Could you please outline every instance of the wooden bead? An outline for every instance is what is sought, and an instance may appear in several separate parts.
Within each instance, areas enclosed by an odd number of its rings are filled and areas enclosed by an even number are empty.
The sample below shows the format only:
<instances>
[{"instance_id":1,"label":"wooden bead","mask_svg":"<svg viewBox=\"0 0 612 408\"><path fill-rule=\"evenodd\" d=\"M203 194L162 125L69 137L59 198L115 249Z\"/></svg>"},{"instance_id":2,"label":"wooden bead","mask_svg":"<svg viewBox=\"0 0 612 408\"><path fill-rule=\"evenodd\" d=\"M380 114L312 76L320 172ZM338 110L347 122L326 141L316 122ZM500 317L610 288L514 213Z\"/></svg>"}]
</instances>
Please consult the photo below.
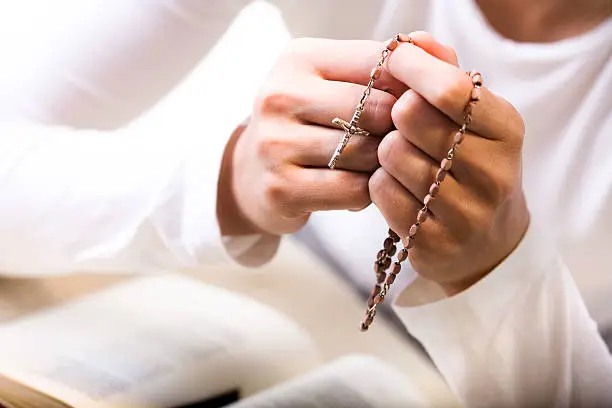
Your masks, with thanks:
<instances>
[{"instance_id":1,"label":"wooden bead","mask_svg":"<svg viewBox=\"0 0 612 408\"><path fill-rule=\"evenodd\" d=\"M362 322L360 326L360 330L361 332L365 332L369 329L369 325L368 325L364 322Z\"/></svg>"},{"instance_id":2,"label":"wooden bead","mask_svg":"<svg viewBox=\"0 0 612 408\"><path fill-rule=\"evenodd\" d=\"M376 261L374 264L374 272L377 274L386 270L384 267L383 262L383 260L379 261Z\"/></svg>"},{"instance_id":3,"label":"wooden bead","mask_svg":"<svg viewBox=\"0 0 612 408\"><path fill-rule=\"evenodd\" d=\"M400 239L401 239L397 233L396 233L391 229L389 229L388 232L388 234L396 243L400 241Z\"/></svg>"},{"instance_id":4,"label":"wooden bead","mask_svg":"<svg viewBox=\"0 0 612 408\"><path fill-rule=\"evenodd\" d=\"M425 196L424 200L424 204L427 206L428 206L433 202L434 198L435 197L430 194L429 194Z\"/></svg>"},{"instance_id":5,"label":"wooden bead","mask_svg":"<svg viewBox=\"0 0 612 408\"><path fill-rule=\"evenodd\" d=\"M375 298L380 292L381 291L381 287L379 285L375 285L372 290L371 294L370 295L371 298Z\"/></svg>"},{"instance_id":6,"label":"wooden bead","mask_svg":"<svg viewBox=\"0 0 612 408\"><path fill-rule=\"evenodd\" d=\"M395 37L394 37L390 39L385 43L385 48L391 51L395 50L398 47L399 43L397 38Z\"/></svg>"},{"instance_id":7,"label":"wooden bead","mask_svg":"<svg viewBox=\"0 0 612 408\"><path fill-rule=\"evenodd\" d=\"M440 168L446 171L450 170L452 166L452 161L446 158L441 161Z\"/></svg>"},{"instance_id":8,"label":"wooden bead","mask_svg":"<svg viewBox=\"0 0 612 408\"><path fill-rule=\"evenodd\" d=\"M378 65L376 65L372 70L370 73L370 77L375 80L379 79L382 73L382 67Z\"/></svg>"},{"instance_id":9,"label":"wooden bead","mask_svg":"<svg viewBox=\"0 0 612 408\"><path fill-rule=\"evenodd\" d=\"M413 247L414 243L414 238L409 238L409 239L406 246L407 249L411 249Z\"/></svg>"},{"instance_id":10,"label":"wooden bead","mask_svg":"<svg viewBox=\"0 0 612 408\"><path fill-rule=\"evenodd\" d=\"M376 274L376 279L378 284L382 284L384 282L387 275L385 272L380 272Z\"/></svg>"},{"instance_id":11,"label":"wooden bead","mask_svg":"<svg viewBox=\"0 0 612 408\"><path fill-rule=\"evenodd\" d=\"M370 297L368 298L367 307L370 308L374 306L374 297Z\"/></svg>"},{"instance_id":12,"label":"wooden bead","mask_svg":"<svg viewBox=\"0 0 612 408\"><path fill-rule=\"evenodd\" d=\"M386 285L392 285L394 283L396 276L397 275L391 274L387 276L385 282Z\"/></svg>"},{"instance_id":13,"label":"wooden bead","mask_svg":"<svg viewBox=\"0 0 612 408\"><path fill-rule=\"evenodd\" d=\"M441 183L445 178L447 173L444 169L440 168L437 172L435 178L438 183Z\"/></svg>"},{"instance_id":14,"label":"wooden bead","mask_svg":"<svg viewBox=\"0 0 612 408\"><path fill-rule=\"evenodd\" d=\"M459 131L455 133L453 142L456 144L459 144L464 140L465 134Z\"/></svg>"},{"instance_id":15,"label":"wooden bead","mask_svg":"<svg viewBox=\"0 0 612 408\"><path fill-rule=\"evenodd\" d=\"M417 216L417 221L418 223L422 223L426 220L428 216L428 212L421 209L418 213Z\"/></svg>"},{"instance_id":16,"label":"wooden bead","mask_svg":"<svg viewBox=\"0 0 612 408\"><path fill-rule=\"evenodd\" d=\"M414 43L411 37L408 34L398 33L395 38L400 42Z\"/></svg>"},{"instance_id":17,"label":"wooden bead","mask_svg":"<svg viewBox=\"0 0 612 408\"><path fill-rule=\"evenodd\" d=\"M390 266L392 261L390 257L386 257L383 261L383 266L384 270L388 269Z\"/></svg>"},{"instance_id":18,"label":"wooden bead","mask_svg":"<svg viewBox=\"0 0 612 408\"><path fill-rule=\"evenodd\" d=\"M392 256L396 253L397 248L394 244L394 246L392 246L390 250L387 251L387 255L391 257Z\"/></svg>"},{"instance_id":19,"label":"wooden bead","mask_svg":"<svg viewBox=\"0 0 612 408\"><path fill-rule=\"evenodd\" d=\"M406 260L408 256L408 252L406 248L402 248L398 253L397 258L399 262L402 262Z\"/></svg>"},{"instance_id":20,"label":"wooden bead","mask_svg":"<svg viewBox=\"0 0 612 408\"><path fill-rule=\"evenodd\" d=\"M471 101L475 102L480 100L481 92L481 88L477 86L476 86L472 89L471 96Z\"/></svg>"},{"instance_id":21,"label":"wooden bead","mask_svg":"<svg viewBox=\"0 0 612 408\"><path fill-rule=\"evenodd\" d=\"M440 185L436 183L433 183L430 187L429 191L429 195L433 196L434 197L438 194L440 187Z\"/></svg>"},{"instance_id":22,"label":"wooden bead","mask_svg":"<svg viewBox=\"0 0 612 408\"><path fill-rule=\"evenodd\" d=\"M377 254L377 258L376 256L377 261L380 261L384 259L387 255L386 251L383 249L381 249Z\"/></svg>"},{"instance_id":23,"label":"wooden bead","mask_svg":"<svg viewBox=\"0 0 612 408\"><path fill-rule=\"evenodd\" d=\"M395 246L395 242L394 242L393 238L389 237L384 240L383 245L384 250L388 252L391 248Z\"/></svg>"},{"instance_id":24,"label":"wooden bead","mask_svg":"<svg viewBox=\"0 0 612 408\"><path fill-rule=\"evenodd\" d=\"M379 295L376 295L374 298L374 304L377 305L383 302L383 298Z\"/></svg>"},{"instance_id":25,"label":"wooden bead","mask_svg":"<svg viewBox=\"0 0 612 408\"><path fill-rule=\"evenodd\" d=\"M413 224L410 228L409 232L409 236L415 236L418 232L420 228L420 225L418 224Z\"/></svg>"},{"instance_id":26,"label":"wooden bead","mask_svg":"<svg viewBox=\"0 0 612 408\"><path fill-rule=\"evenodd\" d=\"M396 275L400 273L401 269L401 264L399 262L395 262L392 269L391 273L392 275Z\"/></svg>"}]
</instances>

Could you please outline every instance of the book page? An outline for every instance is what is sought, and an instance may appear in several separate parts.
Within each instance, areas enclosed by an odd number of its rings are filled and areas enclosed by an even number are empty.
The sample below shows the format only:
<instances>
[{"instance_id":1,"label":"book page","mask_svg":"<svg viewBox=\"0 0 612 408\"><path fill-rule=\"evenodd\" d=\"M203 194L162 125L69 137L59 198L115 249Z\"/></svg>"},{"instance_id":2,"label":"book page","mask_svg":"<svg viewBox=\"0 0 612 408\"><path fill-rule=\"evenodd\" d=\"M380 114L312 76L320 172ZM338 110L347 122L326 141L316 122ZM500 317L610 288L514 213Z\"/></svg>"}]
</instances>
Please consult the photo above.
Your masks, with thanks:
<instances>
[{"instance_id":1,"label":"book page","mask_svg":"<svg viewBox=\"0 0 612 408\"><path fill-rule=\"evenodd\" d=\"M309 369L317 360L315 351L307 335L288 319L277 312L245 297L179 275L137 278L64 305L0 327L0 374L46 393L73 406L82 407L116 407L123 406L170 407L201 400L235 389L246 395Z\"/></svg>"},{"instance_id":2,"label":"book page","mask_svg":"<svg viewBox=\"0 0 612 408\"><path fill-rule=\"evenodd\" d=\"M368 356L356 355L341 358L329 364L319 368L305 375L276 386L230 406L234 408L390 408L425 407L432 406L420 397L420 393L411 383L406 375L376 358Z\"/></svg>"}]
</instances>

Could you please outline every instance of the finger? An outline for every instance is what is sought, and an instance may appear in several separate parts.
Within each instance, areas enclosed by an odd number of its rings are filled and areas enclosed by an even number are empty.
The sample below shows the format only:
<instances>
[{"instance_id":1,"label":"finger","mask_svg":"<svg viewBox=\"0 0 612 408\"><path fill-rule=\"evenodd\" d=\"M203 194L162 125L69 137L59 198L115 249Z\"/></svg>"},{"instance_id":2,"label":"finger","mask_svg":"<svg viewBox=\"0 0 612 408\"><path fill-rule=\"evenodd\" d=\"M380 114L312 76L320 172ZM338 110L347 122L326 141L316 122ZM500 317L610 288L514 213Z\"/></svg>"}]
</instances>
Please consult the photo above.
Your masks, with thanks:
<instances>
[{"instance_id":1,"label":"finger","mask_svg":"<svg viewBox=\"0 0 612 408\"><path fill-rule=\"evenodd\" d=\"M309 63L311 69L325 80L347 82L364 85L368 83L371 70L379 61L383 47L382 43L376 41L316 39L309 38L294 40L289 48L288 55L300 58ZM381 76L375 83L375 88L386 91L398 97L407 89L406 85L388 73L384 71Z\"/></svg>"},{"instance_id":2,"label":"finger","mask_svg":"<svg viewBox=\"0 0 612 408\"><path fill-rule=\"evenodd\" d=\"M450 47L442 44L435 40L429 32L422 31L411 32L410 37L416 46L424 50L433 56L439 59L455 66L458 66L458 60L455 51Z\"/></svg>"},{"instance_id":3,"label":"finger","mask_svg":"<svg viewBox=\"0 0 612 408\"><path fill-rule=\"evenodd\" d=\"M424 205L413 195L408 191L392 176L383 168L379 168L372 175L369 182L369 190L371 199L381 212L391 229L392 229L402 237L407 237L410 227L414 222L417 213Z\"/></svg>"},{"instance_id":4,"label":"finger","mask_svg":"<svg viewBox=\"0 0 612 408\"><path fill-rule=\"evenodd\" d=\"M448 63L438 59L416 46L408 43L402 43L390 56L387 61L386 66L390 73L404 83L453 120L458 126L463 123L465 107L469 100L473 87L470 77L458 68ZM482 87L479 101L474 108L472 115L473 121L470 127L474 132L484 137L499 140L516 137L523 134L523 125L520 116L508 102L492 94L486 87Z\"/></svg>"},{"instance_id":5,"label":"finger","mask_svg":"<svg viewBox=\"0 0 612 408\"><path fill-rule=\"evenodd\" d=\"M280 197L281 201L304 212L323 211L327 210L362 209L370 204L368 186L369 174L359 173L342 170L337 170L306 168L296 168L287 182L292 184L290 189L283 188L282 192L288 197Z\"/></svg>"},{"instance_id":6,"label":"finger","mask_svg":"<svg viewBox=\"0 0 612 408\"><path fill-rule=\"evenodd\" d=\"M446 200L460 194L462 189L451 175L438 176L439 164L424 153L414 145L405 139L397 130L384 137L379 146L378 153L380 165L406 189L422 203L429 193L437 198L431 202L430 210L441 219L448 218L448 209L452 204ZM439 186L434 183L437 178L442 182ZM439 193L443 188L445 192L444 197Z\"/></svg>"},{"instance_id":7,"label":"finger","mask_svg":"<svg viewBox=\"0 0 612 408\"><path fill-rule=\"evenodd\" d=\"M295 164L308 167L327 168L331 156L344 135L343 131L319 126L307 125L295 125L294 129L289 130L292 140L289 160ZM370 173L378 167L378 160L377 151L381 138L370 136L363 136L355 135L350 140L337 161L335 168L340 169Z\"/></svg>"},{"instance_id":8,"label":"finger","mask_svg":"<svg viewBox=\"0 0 612 408\"><path fill-rule=\"evenodd\" d=\"M447 174L439 184L434 183L439 169L438 165L414 146L401 137L398 132L393 132L382 141L378 152L383 152L380 158L382 168L388 174L420 204L419 210L424 204L427 195L434 198L429 200L428 205L430 212L420 223L428 222L432 217L441 223L448 232L459 242L463 242L471 232L482 228L492 206L474 190L458 184L451 174ZM394 211L391 207L388 213L390 217L397 217L405 223L405 218L399 205ZM404 225L404 229L408 228L418 220L414 212L408 226ZM372 198L373 202L378 206L377 202Z\"/></svg>"},{"instance_id":9,"label":"finger","mask_svg":"<svg viewBox=\"0 0 612 408\"><path fill-rule=\"evenodd\" d=\"M310 83L305 84L301 91L303 95L298 99L308 103L300 103L295 109L295 114L297 118L305 122L326 126L332 126L332 120L337 117L349 122L363 93L363 87L359 85L345 82L323 81L317 78ZM389 132L392 128L391 111L396 99L393 95L374 88L366 101L365 107L360 120L360 127L368 131L372 134L381 136Z\"/></svg>"},{"instance_id":10,"label":"finger","mask_svg":"<svg viewBox=\"0 0 612 408\"><path fill-rule=\"evenodd\" d=\"M392 114L394 125L402 136L436 162L439 163L446 157L458 130L458 126L414 91L410 90L403 94L393 107ZM470 132L466 132L458 154L455 157L450 171L458 182L462 184L468 184L475 181L477 186L482 185L482 177L489 165L498 160L503 154L502 149L508 150L505 146L479 137Z\"/></svg>"}]
</instances>

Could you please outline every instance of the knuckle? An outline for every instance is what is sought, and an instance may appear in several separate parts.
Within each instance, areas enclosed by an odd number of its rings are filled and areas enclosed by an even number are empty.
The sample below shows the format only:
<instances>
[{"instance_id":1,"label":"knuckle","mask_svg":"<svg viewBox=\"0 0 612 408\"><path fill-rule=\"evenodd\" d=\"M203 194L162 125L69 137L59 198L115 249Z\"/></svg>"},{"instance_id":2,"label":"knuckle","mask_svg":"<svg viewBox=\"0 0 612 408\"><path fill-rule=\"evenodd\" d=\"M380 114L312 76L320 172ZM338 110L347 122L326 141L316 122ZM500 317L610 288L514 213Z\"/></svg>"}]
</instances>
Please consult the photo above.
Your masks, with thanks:
<instances>
[{"instance_id":1,"label":"knuckle","mask_svg":"<svg viewBox=\"0 0 612 408\"><path fill-rule=\"evenodd\" d=\"M286 90L272 88L262 90L255 99L253 109L255 113L262 115L287 115L291 113L298 104L299 99L297 96Z\"/></svg>"},{"instance_id":2,"label":"knuckle","mask_svg":"<svg viewBox=\"0 0 612 408\"><path fill-rule=\"evenodd\" d=\"M285 181L276 174L269 171L264 177L263 188L263 192L265 200L270 206L276 209L284 208L288 206L291 200L291 196L289 187Z\"/></svg>"},{"instance_id":3,"label":"knuckle","mask_svg":"<svg viewBox=\"0 0 612 408\"><path fill-rule=\"evenodd\" d=\"M368 184L369 195L371 198L372 202L376 203L379 198L385 197L386 184L388 183L389 175L383 168L378 168L372 175L369 179Z\"/></svg>"},{"instance_id":4,"label":"knuckle","mask_svg":"<svg viewBox=\"0 0 612 408\"><path fill-rule=\"evenodd\" d=\"M369 188L369 180L367 175L355 174L347 173L346 179L342 181L348 189L348 193L351 198L351 207L355 209L361 209L366 207L371 203Z\"/></svg>"},{"instance_id":5,"label":"knuckle","mask_svg":"<svg viewBox=\"0 0 612 408\"><path fill-rule=\"evenodd\" d=\"M402 138L401 134L397 131L393 131L386 136L381 140L379 145L377 151L378 160L381 166L387 168L393 168L394 164L394 152L398 147L399 138Z\"/></svg>"},{"instance_id":6,"label":"knuckle","mask_svg":"<svg viewBox=\"0 0 612 408\"><path fill-rule=\"evenodd\" d=\"M500 205L507 201L509 197L513 194L515 187L515 182L514 178L509 175L505 171L503 172L495 173L490 180L490 187L491 195L494 201L494 205Z\"/></svg>"},{"instance_id":7,"label":"knuckle","mask_svg":"<svg viewBox=\"0 0 612 408\"><path fill-rule=\"evenodd\" d=\"M388 131L392 125L391 115L396 99L393 95L381 92L374 95L374 94L366 101L366 111L371 118L372 122L377 124L381 124L381 131Z\"/></svg>"},{"instance_id":8,"label":"knuckle","mask_svg":"<svg viewBox=\"0 0 612 408\"><path fill-rule=\"evenodd\" d=\"M467 77L463 80L455 81L449 81L446 85L441 87L434 99L434 105L438 107L441 111L452 112L458 108L462 109L468 99L468 96L472 86L469 83L469 79Z\"/></svg>"},{"instance_id":9,"label":"knuckle","mask_svg":"<svg viewBox=\"0 0 612 408\"><path fill-rule=\"evenodd\" d=\"M421 97L412 90L408 90L403 94L393 106L391 111L391 115L393 122L396 126L411 122L419 116L419 112L422 108L425 102L422 97Z\"/></svg>"},{"instance_id":10,"label":"knuckle","mask_svg":"<svg viewBox=\"0 0 612 408\"><path fill-rule=\"evenodd\" d=\"M288 147L288 141L282 138L274 136L264 136L256 140L255 145L255 152L258 157L263 158L283 157L283 153Z\"/></svg>"}]
</instances>

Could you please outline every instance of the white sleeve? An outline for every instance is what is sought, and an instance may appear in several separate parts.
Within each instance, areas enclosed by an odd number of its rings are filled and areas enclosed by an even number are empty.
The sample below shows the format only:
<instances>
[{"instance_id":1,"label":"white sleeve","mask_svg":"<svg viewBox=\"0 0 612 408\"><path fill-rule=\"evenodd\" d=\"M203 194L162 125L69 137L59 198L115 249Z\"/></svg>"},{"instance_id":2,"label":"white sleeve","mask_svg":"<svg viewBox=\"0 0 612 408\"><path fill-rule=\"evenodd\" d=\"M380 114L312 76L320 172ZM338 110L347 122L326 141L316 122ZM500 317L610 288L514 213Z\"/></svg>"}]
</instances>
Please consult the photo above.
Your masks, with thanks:
<instances>
[{"instance_id":1,"label":"white sleeve","mask_svg":"<svg viewBox=\"0 0 612 408\"><path fill-rule=\"evenodd\" d=\"M166 137L158 137L146 128L130 127L110 133L18 123L0 125L0 256L0 271L5 274L40 274L82 271L104 271L151 272L181 268L193 268L204 262L211 263L223 260L224 252L220 242L216 216L216 196L218 171L223 145L215 151L201 138L187 138L176 140Z\"/></svg>"},{"instance_id":2,"label":"white sleeve","mask_svg":"<svg viewBox=\"0 0 612 408\"><path fill-rule=\"evenodd\" d=\"M478 283L458 295L435 302L414 307L402 304L410 291L419 290L418 284L400 296L395 306L396 311L408 329L424 346L462 403L468 407L525 407L532 406L571 407L612 406L612 358L585 306L568 269L543 233L536 225L532 225L518 248L496 269Z\"/></svg>"},{"instance_id":3,"label":"white sleeve","mask_svg":"<svg viewBox=\"0 0 612 408\"><path fill-rule=\"evenodd\" d=\"M288 37L277 10L258 2L238 13L250 0L211 2L192 0L61 1L44 3L27 1L2 4L0 35L3 63L0 68L0 137L0 189L0 273L31 274L118 270L147 271L188 267L214 262L223 254L215 210L218 167L225 144L236 125L250 113L253 96ZM242 237L227 247L232 257L244 264L258 264L270 258L278 243L277 237ZM7 120L17 120L21 123L8 125ZM223 33L237 14L228 31Z\"/></svg>"}]
</instances>

